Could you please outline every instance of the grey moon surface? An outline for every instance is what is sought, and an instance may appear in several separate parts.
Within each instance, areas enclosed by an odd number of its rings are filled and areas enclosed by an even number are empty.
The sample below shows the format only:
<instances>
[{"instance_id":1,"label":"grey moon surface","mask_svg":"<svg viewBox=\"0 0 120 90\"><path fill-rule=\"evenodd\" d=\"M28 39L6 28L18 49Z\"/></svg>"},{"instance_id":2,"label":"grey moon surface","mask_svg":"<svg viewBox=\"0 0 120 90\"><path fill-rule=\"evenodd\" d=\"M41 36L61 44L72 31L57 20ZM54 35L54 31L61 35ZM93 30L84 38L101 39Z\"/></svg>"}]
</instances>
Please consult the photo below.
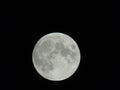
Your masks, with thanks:
<instances>
[{"instance_id":1,"label":"grey moon surface","mask_svg":"<svg viewBox=\"0 0 120 90\"><path fill-rule=\"evenodd\" d=\"M33 49L32 55L32 59L33 65L35 69L38 73L39 75L48 80L55 81L61 81L71 77L77 70L79 66L81 57L80 52L80 50L76 42L71 37L66 34L58 32L54 32L45 35L38 40L35 45Z\"/></svg>"}]
</instances>

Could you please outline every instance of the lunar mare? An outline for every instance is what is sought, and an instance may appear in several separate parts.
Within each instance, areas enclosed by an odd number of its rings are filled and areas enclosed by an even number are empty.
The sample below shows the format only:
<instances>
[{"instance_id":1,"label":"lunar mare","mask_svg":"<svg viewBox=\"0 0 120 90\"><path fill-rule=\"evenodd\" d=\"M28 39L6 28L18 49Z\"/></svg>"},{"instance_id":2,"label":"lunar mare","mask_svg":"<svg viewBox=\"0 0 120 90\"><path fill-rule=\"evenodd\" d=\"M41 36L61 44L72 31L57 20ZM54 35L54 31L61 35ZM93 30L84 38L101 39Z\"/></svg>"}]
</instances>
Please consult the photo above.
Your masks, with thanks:
<instances>
[{"instance_id":1,"label":"lunar mare","mask_svg":"<svg viewBox=\"0 0 120 90\"><path fill-rule=\"evenodd\" d=\"M33 50L33 55L32 53L33 60L33 64L38 73L43 77L49 80L56 81L60 81L68 78L74 74L78 67L80 62L80 51L78 46L76 42L69 36L65 34L61 33L52 33L48 34L39 39L35 46Z\"/></svg>"}]
</instances>

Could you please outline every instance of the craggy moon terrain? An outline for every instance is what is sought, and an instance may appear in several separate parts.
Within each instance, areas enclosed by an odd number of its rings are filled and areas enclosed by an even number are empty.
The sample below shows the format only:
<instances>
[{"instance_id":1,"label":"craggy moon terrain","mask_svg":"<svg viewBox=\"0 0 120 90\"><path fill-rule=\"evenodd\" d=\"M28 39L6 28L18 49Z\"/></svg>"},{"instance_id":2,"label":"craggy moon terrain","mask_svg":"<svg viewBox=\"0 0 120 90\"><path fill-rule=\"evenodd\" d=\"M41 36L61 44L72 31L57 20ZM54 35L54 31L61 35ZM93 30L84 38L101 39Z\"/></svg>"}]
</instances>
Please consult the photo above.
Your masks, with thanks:
<instances>
[{"instance_id":1,"label":"craggy moon terrain","mask_svg":"<svg viewBox=\"0 0 120 90\"><path fill-rule=\"evenodd\" d=\"M61 33L51 33L49 34L48 34L42 37L36 44L33 51L33 63L35 68L40 75L49 80L56 81L58 81L66 79L72 75L73 75L73 74L77 69L79 65L80 61L80 51L76 42L69 36L65 34Z\"/></svg>"}]
</instances>

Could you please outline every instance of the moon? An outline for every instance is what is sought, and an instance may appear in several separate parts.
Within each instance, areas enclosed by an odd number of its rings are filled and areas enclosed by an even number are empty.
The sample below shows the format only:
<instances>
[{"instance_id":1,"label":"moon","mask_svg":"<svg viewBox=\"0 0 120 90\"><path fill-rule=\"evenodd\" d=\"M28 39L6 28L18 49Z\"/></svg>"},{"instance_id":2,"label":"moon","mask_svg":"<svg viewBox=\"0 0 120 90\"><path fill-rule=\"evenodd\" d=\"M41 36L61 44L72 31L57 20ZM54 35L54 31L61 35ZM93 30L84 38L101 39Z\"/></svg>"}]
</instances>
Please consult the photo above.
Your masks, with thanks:
<instances>
[{"instance_id":1,"label":"moon","mask_svg":"<svg viewBox=\"0 0 120 90\"><path fill-rule=\"evenodd\" d=\"M40 75L44 78L48 80L55 81L61 81L71 77L77 70L80 63L81 56L80 54L80 50L76 42L71 37L66 34L58 32L54 32L45 35L39 39L37 43L35 45L32 54L32 58L33 64L35 68L35 69L38 73Z\"/></svg>"}]
</instances>

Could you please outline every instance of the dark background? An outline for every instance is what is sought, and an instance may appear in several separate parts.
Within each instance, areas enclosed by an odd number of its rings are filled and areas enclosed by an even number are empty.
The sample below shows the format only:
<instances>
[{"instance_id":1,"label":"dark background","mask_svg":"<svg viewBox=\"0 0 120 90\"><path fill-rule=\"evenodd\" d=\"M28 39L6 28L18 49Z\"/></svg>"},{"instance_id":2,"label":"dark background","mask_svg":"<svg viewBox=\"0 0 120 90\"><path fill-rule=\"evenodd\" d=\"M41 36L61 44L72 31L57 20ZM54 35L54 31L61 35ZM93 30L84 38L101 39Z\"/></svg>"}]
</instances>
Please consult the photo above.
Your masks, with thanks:
<instances>
[{"instance_id":1,"label":"dark background","mask_svg":"<svg viewBox=\"0 0 120 90\"><path fill-rule=\"evenodd\" d=\"M4 1L2 7L2 17L1 21L2 21L0 33L1 49L1 80L3 88L12 88L13 90L24 89L77 89L81 89L85 90L90 89L101 90L110 88L113 86L113 82L117 84L119 73L119 62L118 64L119 58L119 30L116 23L116 15L114 11L115 5L112 4L112 26L111 23L111 16L110 11L109 4L104 3L100 2L79 2L81 3L73 2L69 2L69 4L65 2L53 2L57 4L49 4L50 2L39 2L35 1L23 2L14 2ZM67 34L73 38L77 42L80 49L81 55L81 60L80 65L76 73L72 77L61 82L52 82L45 79L40 76L35 70L32 63L32 51L36 43L40 38L46 34L50 33L52 32L59 32Z\"/></svg>"}]
</instances>

